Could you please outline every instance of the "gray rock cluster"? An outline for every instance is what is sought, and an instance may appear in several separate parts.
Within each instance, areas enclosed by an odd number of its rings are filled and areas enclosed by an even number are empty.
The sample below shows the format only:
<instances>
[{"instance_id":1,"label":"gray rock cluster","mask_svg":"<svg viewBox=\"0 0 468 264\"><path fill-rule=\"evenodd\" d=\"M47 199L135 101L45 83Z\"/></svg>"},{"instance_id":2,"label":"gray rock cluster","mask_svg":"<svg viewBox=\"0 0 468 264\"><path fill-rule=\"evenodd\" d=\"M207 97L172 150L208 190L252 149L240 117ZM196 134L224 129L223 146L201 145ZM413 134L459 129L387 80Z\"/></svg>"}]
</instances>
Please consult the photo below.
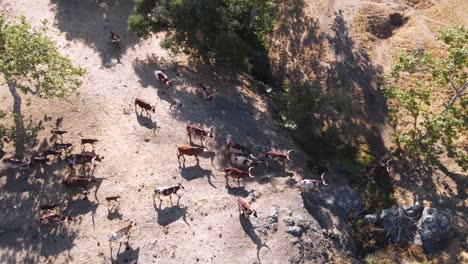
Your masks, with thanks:
<instances>
[{"instance_id":1,"label":"gray rock cluster","mask_svg":"<svg viewBox=\"0 0 468 264\"><path fill-rule=\"evenodd\" d=\"M448 210L440 210L433 208L425 207L422 213L422 215L417 224L418 229L414 240L414 244L421 245L426 252L433 252L442 249L447 245L450 240L454 235L454 229L452 225L451 220L452 213Z\"/></svg>"},{"instance_id":2,"label":"gray rock cluster","mask_svg":"<svg viewBox=\"0 0 468 264\"><path fill-rule=\"evenodd\" d=\"M454 235L454 229L451 222L452 212L449 210L444 210L428 207L423 207L418 201L412 205L399 207L395 206L382 210L381 215L371 214L365 215L363 220L366 224L370 224L382 227L387 231L393 243L413 243L422 247L426 253L433 253L443 248Z\"/></svg>"}]
</instances>

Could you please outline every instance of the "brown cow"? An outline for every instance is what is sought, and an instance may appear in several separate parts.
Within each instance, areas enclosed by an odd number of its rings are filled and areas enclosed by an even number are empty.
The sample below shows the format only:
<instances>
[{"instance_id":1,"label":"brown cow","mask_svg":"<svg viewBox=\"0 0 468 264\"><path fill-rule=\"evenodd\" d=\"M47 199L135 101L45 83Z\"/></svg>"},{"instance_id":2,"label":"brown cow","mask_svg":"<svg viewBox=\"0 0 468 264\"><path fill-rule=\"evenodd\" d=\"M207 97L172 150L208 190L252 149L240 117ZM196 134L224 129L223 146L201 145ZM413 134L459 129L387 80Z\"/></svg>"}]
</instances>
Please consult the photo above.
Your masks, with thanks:
<instances>
[{"instance_id":1,"label":"brown cow","mask_svg":"<svg viewBox=\"0 0 468 264\"><path fill-rule=\"evenodd\" d=\"M151 112L155 113L155 106L150 105L150 104L142 99L138 98L136 98L134 102L135 110L136 112L137 110L137 106L138 106L143 109L142 110L140 114L141 116L144 109L148 115L150 115L148 111L153 111Z\"/></svg>"},{"instance_id":2,"label":"brown cow","mask_svg":"<svg viewBox=\"0 0 468 264\"><path fill-rule=\"evenodd\" d=\"M205 147L196 147L187 145L177 146L177 156L179 161L180 159L181 155L185 163L185 159L184 155L190 156L194 156L196 159L198 164L199 160L198 155L199 155L209 150Z\"/></svg>"},{"instance_id":3,"label":"brown cow","mask_svg":"<svg viewBox=\"0 0 468 264\"><path fill-rule=\"evenodd\" d=\"M234 179L238 178L238 185L240 185L240 179L249 177L253 178L255 177L251 174L251 170L254 168L252 167L247 170L249 171L243 171L239 169L233 167L229 167L224 170L225 173L226 185L229 186L228 179L228 177L230 177Z\"/></svg>"},{"instance_id":4,"label":"brown cow","mask_svg":"<svg viewBox=\"0 0 468 264\"><path fill-rule=\"evenodd\" d=\"M237 200L238 205L239 213L244 215L244 216L248 217L251 215L253 215L255 217L257 217L257 212L251 208L247 201L241 197L238 197Z\"/></svg>"}]
</instances>

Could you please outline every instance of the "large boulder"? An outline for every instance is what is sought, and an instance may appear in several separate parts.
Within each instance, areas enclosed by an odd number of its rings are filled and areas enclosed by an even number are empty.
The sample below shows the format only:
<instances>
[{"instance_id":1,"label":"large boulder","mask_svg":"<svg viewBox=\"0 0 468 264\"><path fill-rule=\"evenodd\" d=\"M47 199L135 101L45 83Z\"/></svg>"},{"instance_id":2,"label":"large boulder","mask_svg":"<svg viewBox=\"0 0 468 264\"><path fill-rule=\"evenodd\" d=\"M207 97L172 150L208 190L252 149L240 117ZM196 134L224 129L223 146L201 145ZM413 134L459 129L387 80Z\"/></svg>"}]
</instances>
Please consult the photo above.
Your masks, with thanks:
<instances>
[{"instance_id":1,"label":"large boulder","mask_svg":"<svg viewBox=\"0 0 468 264\"><path fill-rule=\"evenodd\" d=\"M432 253L439 250L444 248L448 243L450 239L454 236L454 229L452 225L451 220L452 214L450 210L440 210L433 208L425 207L422 213L422 215L417 224L417 233L414 239L414 243L422 246L422 247L426 253Z\"/></svg>"},{"instance_id":2,"label":"large boulder","mask_svg":"<svg viewBox=\"0 0 468 264\"><path fill-rule=\"evenodd\" d=\"M416 220L408 216L404 209L396 206L393 206L390 208L382 210L380 217L383 227L388 233L393 243L403 243L412 242L417 231Z\"/></svg>"}]
</instances>

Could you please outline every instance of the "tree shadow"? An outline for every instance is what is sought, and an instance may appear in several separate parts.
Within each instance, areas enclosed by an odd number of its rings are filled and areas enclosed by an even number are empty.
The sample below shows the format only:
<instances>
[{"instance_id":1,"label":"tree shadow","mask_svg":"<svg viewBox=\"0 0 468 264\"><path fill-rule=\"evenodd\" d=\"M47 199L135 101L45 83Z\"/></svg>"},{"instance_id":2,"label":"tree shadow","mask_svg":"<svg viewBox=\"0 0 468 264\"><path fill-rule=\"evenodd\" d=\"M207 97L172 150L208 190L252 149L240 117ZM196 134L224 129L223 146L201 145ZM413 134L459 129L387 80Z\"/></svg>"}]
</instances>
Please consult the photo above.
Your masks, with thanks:
<instances>
[{"instance_id":1,"label":"tree shadow","mask_svg":"<svg viewBox=\"0 0 468 264\"><path fill-rule=\"evenodd\" d=\"M103 66L111 66L116 63L121 63L120 58L128 49L136 44L139 40L133 33L128 30L127 20L129 16L133 11L133 1L129 0L104 1L92 0L71 1L63 0L52 0L53 8L55 12L55 22L59 30L66 33L67 40L80 40L98 52ZM110 38L110 30L119 35L121 40L119 47L112 45Z\"/></svg>"},{"instance_id":2,"label":"tree shadow","mask_svg":"<svg viewBox=\"0 0 468 264\"><path fill-rule=\"evenodd\" d=\"M224 68L215 68L192 61L185 65L153 55L151 55L143 60L134 61L134 69L139 79L140 84L144 87L151 87L155 89L159 98L170 105L180 106L178 111L170 111L171 115L177 120L191 124L197 124L203 127L214 125L214 138L209 141L211 145L210 150L215 151L225 147L228 134L234 135L235 138L242 139L240 143L244 145L257 145L274 146L281 149L286 149L282 140L277 140L272 130L261 128L261 124L266 124L264 119L265 115L262 110L254 108L257 103L256 99L239 92L235 86L243 87L245 83L231 80L224 76L234 73L221 73ZM202 82L211 87L216 95L210 105L201 103L198 97L187 84L194 84ZM159 69L164 71L174 82L174 86L169 89L165 87L157 81L154 75L154 71ZM216 156L221 164L228 164L228 160L223 156ZM215 156L211 155L212 165L214 165ZM252 129L243 129L247 127Z\"/></svg>"}]
</instances>

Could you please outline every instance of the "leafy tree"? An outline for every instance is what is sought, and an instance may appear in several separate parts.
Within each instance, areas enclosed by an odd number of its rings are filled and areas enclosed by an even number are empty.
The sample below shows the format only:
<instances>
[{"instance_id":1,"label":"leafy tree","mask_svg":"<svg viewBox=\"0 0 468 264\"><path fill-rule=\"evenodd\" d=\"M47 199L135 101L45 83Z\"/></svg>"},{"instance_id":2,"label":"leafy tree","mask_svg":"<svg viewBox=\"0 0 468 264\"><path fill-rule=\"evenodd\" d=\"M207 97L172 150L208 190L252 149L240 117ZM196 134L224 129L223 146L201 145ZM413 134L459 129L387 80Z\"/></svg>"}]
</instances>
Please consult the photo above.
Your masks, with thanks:
<instances>
[{"instance_id":1,"label":"leafy tree","mask_svg":"<svg viewBox=\"0 0 468 264\"><path fill-rule=\"evenodd\" d=\"M60 54L58 50L55 42L46 36L47 24L45 20L41 28L35 29L22 17L18 23L12 23L8 22L5 16L0 14L0 73L7 84L14 99L14 112L16 139L16 155L22 156L24 145L24 125L21 116L21 98L18 93L17 89L24 93L30 93L43 98L60 97L64 97L77 89L81 83L79 77L84 74L84 70L73 65L69 58Z\"/></svg>"},{"instance_id":2,"label":"leafy tree","mask_svg":"<svg viewBox=\"0 0 468 264\"><path fill-rule=\"evenodd\" d=\"M175 30L174 44L185 46L209 59L213 58L218 62L225 62L246 70L250 68L249 58L260 53L265 53L266 34L273 29L272 5L270 1L264 0L165 0L158 1L153 0L134 0L136 14L129 17L129 26L139 37L147 37L152 31L157 31L164 27Z\"/></svg>"},{"instance_id":3,"label":"leafy tree","mask_svg":"<svg viewBox=\"0 0 468 264\"><path fill-rule=\"evenodd\" d=\"M467 42L468 30L462 26L457 28L444 30L439 33L438 37L443 43L443 49L436 51L429 51L415 50L409 53L400 53L388 79L389 86L384 89L384 94L389 100L390 112L389 119L394 128L393 138L399 146L409 154L425 158L431 162L436 161L437 146L443 146L449 155L453 156L464 170L468 169L468 161L466 140L467 136L468 119L467 110L468 100L466 96L467 81L468 51Z\"/></svg>"}]
</instances>

